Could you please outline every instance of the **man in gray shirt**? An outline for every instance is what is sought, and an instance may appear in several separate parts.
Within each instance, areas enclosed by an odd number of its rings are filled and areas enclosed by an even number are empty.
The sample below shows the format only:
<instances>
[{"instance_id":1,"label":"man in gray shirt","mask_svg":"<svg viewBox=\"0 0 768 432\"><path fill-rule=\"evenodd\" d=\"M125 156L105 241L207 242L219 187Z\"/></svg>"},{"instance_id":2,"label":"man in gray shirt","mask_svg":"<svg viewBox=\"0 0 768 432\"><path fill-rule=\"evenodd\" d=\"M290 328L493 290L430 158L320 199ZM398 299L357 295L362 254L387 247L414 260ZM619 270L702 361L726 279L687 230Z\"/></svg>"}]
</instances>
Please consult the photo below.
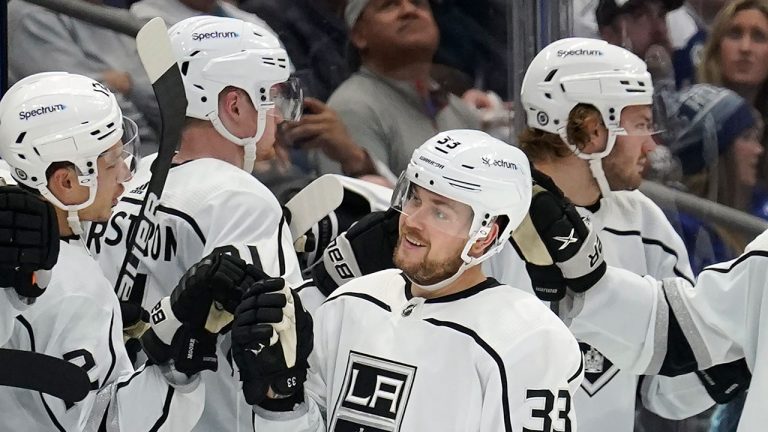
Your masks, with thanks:
<instances>
[{"instance_id":1,"label":"man in gray shirt","mask_svg":"<svg viewBox=\"0 0 768 432\"><path fill-rule=\"evenodd\" d=\"M361 67L331 95L328 105L338 113L353 140L366 149L372 158L385 162L396 176L406 167L412 152L423 142L440 131L452 129L480 129L480 120L461 99L442 90L430 77L433 57L437 48L439 33L427 0L349 0L345 12L345 20L350 32L350 40L360 57ZM338 164L321 157L320 170L324 172L340 172Z\"/></svg>"}]
</instances>

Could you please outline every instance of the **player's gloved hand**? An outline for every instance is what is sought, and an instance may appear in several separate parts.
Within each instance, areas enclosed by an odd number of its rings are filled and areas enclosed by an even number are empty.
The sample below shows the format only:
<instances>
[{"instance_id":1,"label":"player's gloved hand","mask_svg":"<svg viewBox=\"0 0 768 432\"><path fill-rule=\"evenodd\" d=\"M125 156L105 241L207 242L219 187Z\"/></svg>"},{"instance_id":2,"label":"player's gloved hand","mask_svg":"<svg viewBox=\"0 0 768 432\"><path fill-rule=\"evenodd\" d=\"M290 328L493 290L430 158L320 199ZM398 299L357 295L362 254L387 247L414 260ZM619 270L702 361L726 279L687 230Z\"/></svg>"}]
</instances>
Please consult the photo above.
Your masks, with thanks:
<instances>
[{"instance_id":1,"label":"player's gloved hand","mask_svg":"<svg viewBox=\"0 0 768 432\"><path fill-rule=\"evenodd\" d=\"M729 402L741 393L749 388L751 381L752 375L744 358L728 363L716 365L705 370L695 371L711 398L718 404L724 404Z\"/></svg>"},{"instance_id":2,"label":"player's gloved hand","mask_svg":"<svg viewBox=\"0 0 768 432\"><path fill-rule=\"evenodd\" d=\"M576 292L584 292L600 280L606 271L606 265L603 259L601 243L596 233L582 219L573 205L548 176L534 169L532 175L534 181L532 200L528 215L512 236L513 244L526 262L536 295L543 300L554 301L562 299L565 295L566 286Z\"/></svg>"},{"instance_id":3,"label":"player's gloved hand","mask_svg":"<svg viewBox=\"0 0 768 432\"><path fill-rule=\"evenodd\" d=\"M308 359L313 347L312 317L302 306L298 295L285 285L285 281L279 277L256 283L246 294L236 311L232 331L232 355L240 370L240 378L243 382L243 390L246 401L252 405L258 405L265 409L273 411L289 411L304 399L303 384L306 379Z\"/></svg>"},{"instance_id":4,"label":"player's gloved hand","mask_svg":"<svg viewBox=\"0 0 768 432\"><path fill-rule=\"evenodd\" d=\"M58 223L53 206L40 198L16 186L0 186L0 287L13 287L20 296L35 298L43 294L48 281L47 272L33 273L39 270L50 270L57 262L59 250L59 238Z\"/></svg>"},{"instance_id":5,"label":"player's gloved hand","mask_svg":"<svg viewBox=\"0 0 768 432\"><path fill-rule=\"evenodd\" d=\"M312 276L316 285L321 292L328 296L339 286L354 278L367 274L394 267L392 257L399 233L399 212L391 208L386 211L380 211L371 213L362 218L344 233L334 239L323 252L322 263L313 267Z\"/></svg>"},{"instance_id":6,"label":"player's gloved hand","mask_svg":"<svg viewBox=\"0 0 768 432\"><path fill-rule=\"evenodd\" d=\"M189 269L182 277L170 296L161 299L150 312L151 327L141 337L142 345L150 360L158 364L173 361L177 370L191 375L204 370L217 370L216 342L217 334L231 322L235 310L246 289L257 281L267 277L262 271L238 258L224 253L213 253Z\"/></svg>"}]
</instances>

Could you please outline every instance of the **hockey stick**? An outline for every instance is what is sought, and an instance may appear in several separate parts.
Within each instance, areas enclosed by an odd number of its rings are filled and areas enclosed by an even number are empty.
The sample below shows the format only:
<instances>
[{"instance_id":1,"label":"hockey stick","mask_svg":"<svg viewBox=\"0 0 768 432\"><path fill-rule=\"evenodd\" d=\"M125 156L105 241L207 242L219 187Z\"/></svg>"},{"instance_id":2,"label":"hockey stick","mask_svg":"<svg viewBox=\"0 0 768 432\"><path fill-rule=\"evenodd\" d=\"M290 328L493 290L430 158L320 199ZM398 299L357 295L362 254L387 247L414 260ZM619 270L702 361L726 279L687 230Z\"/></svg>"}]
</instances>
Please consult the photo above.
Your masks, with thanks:
<instances>
[{"instance_id":1,"label":"hockey stick","mask_svg":"<svg viewBox=\"0 0 768 432\"><path fill-rule=\"evenodd\" d=\"M284 205L290 212L289 226L293 243L304 237L306 233L312 226L341 205L344 195L344 187L337 177L329 173L318 178L302 189L290 200Z\"/></svg>"},{"instance_id":2,"label":"hockey stick","mask_svg":"<svg viewBox=\"0 0 768 432\"><path fill-rule=\"evenodd\" d=\"M90 379L85 371L80 367L62 359L35 352L0 348L0 385L21 388L45 393L71 403L82 401L91 389Z\"/></svg>"},{"instance_id":3,"label":"hockey stick","mask_svg":"<svg viewBox=\"0 0 768 432\"><path fill-rule=\"evenodd\" d=\"M141 306L143 299L143 287L135 288L137 272L141 258L147 254L149 241L154 231L157 219L157 208L180 136L185 119L187 102L182 78L172 50L165 23L161 18L154 18L143 27L136 36L137 48L142 63L149 77L160 109L161 127L160 143L157 156L151 167L151 177L136 222L135 228L130 229L125 255L116 284L116 292L120 301Z\"/></svg>"}]
</instances>

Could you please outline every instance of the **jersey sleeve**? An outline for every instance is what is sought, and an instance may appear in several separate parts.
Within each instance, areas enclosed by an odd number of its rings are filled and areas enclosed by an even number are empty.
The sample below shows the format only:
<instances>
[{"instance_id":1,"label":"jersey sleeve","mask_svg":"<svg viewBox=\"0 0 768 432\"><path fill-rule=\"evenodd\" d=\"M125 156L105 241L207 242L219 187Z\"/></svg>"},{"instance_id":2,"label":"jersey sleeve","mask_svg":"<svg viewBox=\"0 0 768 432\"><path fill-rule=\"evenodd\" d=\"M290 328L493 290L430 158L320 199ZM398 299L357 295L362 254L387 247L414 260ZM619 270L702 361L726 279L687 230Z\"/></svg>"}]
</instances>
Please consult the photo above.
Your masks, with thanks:
<instances>
[{"instance_id":1,"label":"jersey sleeve","mask_svg":"<svg viewBox=\"0 0 768 432\"><path fill-rule=\"evenodd\" d=\"M66 431L97 430L103 422L108 431L189 431L201 416L204 400L204 388L198 377L173 384L174 371L169 370L163 371L161 366L154 365L138 371L133 370L122 341L122 325L116 297L106 298L84 294L66 296L51 306L57 308L57 313L46 313L53 319L37 332L38 339L48 341L37 349L50 355L55 355L83 367L91 380L92 389L85 399L71 406L54 397L44 395L42 399L52 421Z\"/></svg>"},{"instance_id":2,"label":"jersey sleeve","mask_svg":"<svg viewBox=\"0 0 768 432\"><path fill-rule=\"evenodd\" d=\"M516 342L504 353L500 353L506 380L490 379L487 385L486 395L501 395L502 401L496 396L485 396L482 409L481 431L562 430L577 431L576 414L573 409L572 400L583 378L583 366L581 352L575 339L567 329L558 322L539 327L518 338Z\"/></svg>"},{"instance_id":3,"label":"jersey sleeve","mask_svg":"<svg viewBox=\"0 0 768 432\"><path fill-rule=\"evenodd\" d=\"M652 374L677 375L737 360L749 353L750 348L760 337L760 314L764 307L765 267L768 262L768 252L758 250L749 252L732 261L708 267L700 274L695 286L680 277L658 281L649 277L645 278L611 267L605 277L576 301L583 300L583 304L570 312L575 315L573 325L584 331L584 340L600 349L620 366L640 374Z\"/></svg>"}]
</instances>

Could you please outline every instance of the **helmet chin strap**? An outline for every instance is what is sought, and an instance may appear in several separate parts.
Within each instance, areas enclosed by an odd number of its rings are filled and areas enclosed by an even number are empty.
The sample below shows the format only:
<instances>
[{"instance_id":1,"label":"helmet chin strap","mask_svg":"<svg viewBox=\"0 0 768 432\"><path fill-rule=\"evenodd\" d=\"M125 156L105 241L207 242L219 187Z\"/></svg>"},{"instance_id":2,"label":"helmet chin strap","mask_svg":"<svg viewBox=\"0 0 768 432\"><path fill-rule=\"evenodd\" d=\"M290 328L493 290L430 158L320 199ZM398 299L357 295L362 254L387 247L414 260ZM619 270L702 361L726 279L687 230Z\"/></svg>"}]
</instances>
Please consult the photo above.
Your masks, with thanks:
<instances>
[{"instance_id":1,"label":"helmet chin strap","mask_svg":"<svg viewBox=\"0 0 768 432\"><path fill-rule=\"evenodd\" d=\"M263 135L266 125L266 119L267 113L263 110L257 110L258 114L257 123L257 131L255 136L243 138L238 138L225 127L217 113L213 112L208 117L217 132L229 141L244 148L244 158L242 168L245 172L252 173L256 159L257 143Z\"/></svg>"},{"instance_id":2,"label":"helmet chin strap","mask_svg":"<svg viewBox=\"0 0 768 432\"><path fill-rule=\"evenodd\" d=\"M95 186L88 186L89 190L89 197L86 202L74 205L68 205L64 204L57 198L53 194L47 187L43 186L38 189L42 196L48 201L60 209L67 211L67 222L74 235L82 238L84 230L78 214L79 210L87 207L92 204L96 194Z\"/></svg>"},{"instance_id":3,"label":"helmet chin strap","mask_svg":"<svg viewBox=\"0 0 768 432\"><path fill-rule=\"evenodd\" d=\"M596 181L600 190L602 196L606 197L610 196L612 192L609 185L603 169L602 162L603 158L599 159L589 159L589 167L593 177Z\"/></svg>"},{"instance_id":4,"label":"helmet chin strap","mask_svg":"<svg viewBox=\"0 0 768 432\"><path fill-rule=\"evenodd\" d=\"M571 151L579 158L588 161L588 165L591 173L598 185L601 194L604 198L610 196L612 192L604 172L602 161L612 150L615 144L617 135L613 131L609 129L606 145L606 149L598 154L590 154L584 153L579 149L568 141L566 129L562 128L559 133L562 139Z\"/></svg>"}]
</instances>

